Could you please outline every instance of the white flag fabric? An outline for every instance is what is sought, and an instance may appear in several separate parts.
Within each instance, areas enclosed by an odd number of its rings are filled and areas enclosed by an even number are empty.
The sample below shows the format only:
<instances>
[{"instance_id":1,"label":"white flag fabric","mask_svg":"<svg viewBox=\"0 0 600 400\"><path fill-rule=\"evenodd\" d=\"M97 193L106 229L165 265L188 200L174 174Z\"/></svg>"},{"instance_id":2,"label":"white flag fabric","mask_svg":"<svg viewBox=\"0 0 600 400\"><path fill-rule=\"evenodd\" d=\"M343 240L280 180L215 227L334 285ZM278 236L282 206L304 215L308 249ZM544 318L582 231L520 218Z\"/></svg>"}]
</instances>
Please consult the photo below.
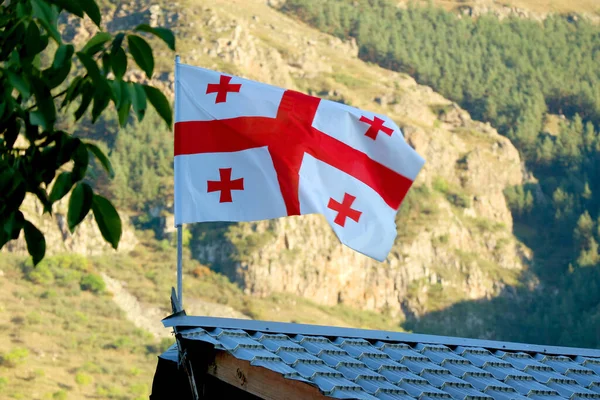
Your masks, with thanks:
<instances>
[{"instance_id":1,"label":"white flag fabric","mask_svg":"<svg viewBox=\"0 0 600 400\"><path fill-rule=\"evenodd\" d=\"M377 260L385 260L396 237L395 213L425 162L405 141L400 128L388 117L288 90L192 66L176 64L175 143L175 224L211 221L253 221L293 215L317 213L323 214L342 243Z\"/></svg>"},{"instance_id":2,"label":"white flag fabric","mask_svg":"<svg viewBox=\"0 0 600 400\"><path fill-rule=\"evenodd\" d=\"M316 159L309 154L305 154L300 171L300 208L301 214L307 214L318 213L324 215L341 242L353 249L379 260L384 260L391 249L396 235L396 226L394 221L396 210L387 205L379 195L373 189L351 176Z\"/></svg>"}]
</instances>

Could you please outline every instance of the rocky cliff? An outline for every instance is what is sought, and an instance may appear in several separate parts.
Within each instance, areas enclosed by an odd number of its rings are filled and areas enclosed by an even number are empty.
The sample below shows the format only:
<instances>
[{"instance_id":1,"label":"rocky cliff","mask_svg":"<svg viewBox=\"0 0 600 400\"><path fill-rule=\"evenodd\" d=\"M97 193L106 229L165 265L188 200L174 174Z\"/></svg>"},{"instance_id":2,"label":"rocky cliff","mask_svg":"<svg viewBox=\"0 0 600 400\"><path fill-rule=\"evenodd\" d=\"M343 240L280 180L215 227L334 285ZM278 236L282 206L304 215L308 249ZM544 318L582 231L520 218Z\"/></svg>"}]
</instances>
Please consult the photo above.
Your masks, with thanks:
<instances>
[{"instance_id":1,"label":"rocky cliff","mask_svg":"<svg viewBox=\"0 0 600 400\"><path fill-rule=\"evenodd\" d=\"M389 115L402 126L407 140L427 161L397 219L399 237L387 262L378 263L340 245L322 217L310 216L253 223L194 227L195 238L193 250L199 259L225 272L249 293L261 295L282 291L292 292L326 304L340 303L393 313L421 313L461 299L489 297L498 294L506 283L513 283L522 274L530 254L512 235L512 219L503 194L504 188L524 182L524 172L517 150L488 125L473 121L465 111L407 76L364 63L358 59L356 45L315 31L267 6L262 0L244 2L222 1L210 2L210 8L197 1L179 17L178 31L181 41L183 62L217 69L274 84L293 88Z\"/></svg>"},{"instance_id":2,"label":"rocky cliff","mask_svg":"<svg viewBox=\"0 0 600 400\"><path fill-rule=\"evenodd\" d=\"M182 62L222 71L305 92L389 115L402 127L407 140L427 161L397 216L398 238L387 261L378 263L342 246L321 216L307 216L240 224L200 224L192 227L192 251L199 260L228 275L248 293L264 296L274 292L291 292L324 304L345 304L389 313L394 316L418 315L464 299L479 299L498 295L506 284L513 284L525 274L530 252L512 236L512 219L503 194L505 187L521 184L525 177L519 154L510 142L488 125L473 121L464 110L406 75L389 71L358 60L356 43L328 36L282 14L263 0L183 0L177 3L148 4L135 1L104 5L109 28L127 28L141 22L168 24L176 33ZM42 223L45 232L52 231L48 247L90 254L105 247L90 221L86 221L72 238L65 228L63 213L58 212L53 220ZM163 89L170 92L173 86L172 61L167 52L156 54ZM68 31L74 41L83 41L93 33L91 26L77 26ZM135 242L135 236L127 229L120 248L127 251ZM23 248L23 242L16 242L12 248ZM134 72L131 77L142 80L142 75Z\"/></svg>"},{"instance_id":3,"label":"rocky cliff","mask_svg":"<svg viewBox=\"0 0 600 400\"><path fill-rule=\"evenodd\" d=\"M103 238L91 211L73 233L69 232L67 220L68 203L69 195L55 204L52 215L42 213L44 208L35 197L28 195L25 200L21 209L26 219L30 221L44 233L46 241L47 255L63 253L76 253L91 256L114 252L112 248ZM120 211L123 227L123 232L118 251L126 253L132 250L138 242L135 236L133 228L129 222L126 212ZM24 255L28 254L23 232L18 239L7 243L2 250Z\"/></svg>"}]
</instances>

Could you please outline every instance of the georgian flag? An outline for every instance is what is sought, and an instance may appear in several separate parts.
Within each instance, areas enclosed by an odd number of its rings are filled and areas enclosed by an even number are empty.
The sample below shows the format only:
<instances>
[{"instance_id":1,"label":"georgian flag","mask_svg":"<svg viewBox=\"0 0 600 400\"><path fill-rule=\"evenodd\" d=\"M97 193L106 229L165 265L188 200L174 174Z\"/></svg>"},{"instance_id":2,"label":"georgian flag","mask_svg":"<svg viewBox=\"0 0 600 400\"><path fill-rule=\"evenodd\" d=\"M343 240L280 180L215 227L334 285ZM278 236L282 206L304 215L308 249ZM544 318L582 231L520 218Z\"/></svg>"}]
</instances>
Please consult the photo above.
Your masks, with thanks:
<instances>
[{"instance_id":1,"label":"georgian flag","mask_svg":"<svg viewBox=\"0 0 600 400\"><path fill-rule=\"evenodd\" d=\"M406 143L399 127L387 117L334 102L209 70L176 63L175 116L175 224L211 221L253 221L295 215L318 213L324 215L341 242L357 251L381 261L387 257L396 236L395 213L424 163L423 159Z\"/></svg>"}]
</instances>

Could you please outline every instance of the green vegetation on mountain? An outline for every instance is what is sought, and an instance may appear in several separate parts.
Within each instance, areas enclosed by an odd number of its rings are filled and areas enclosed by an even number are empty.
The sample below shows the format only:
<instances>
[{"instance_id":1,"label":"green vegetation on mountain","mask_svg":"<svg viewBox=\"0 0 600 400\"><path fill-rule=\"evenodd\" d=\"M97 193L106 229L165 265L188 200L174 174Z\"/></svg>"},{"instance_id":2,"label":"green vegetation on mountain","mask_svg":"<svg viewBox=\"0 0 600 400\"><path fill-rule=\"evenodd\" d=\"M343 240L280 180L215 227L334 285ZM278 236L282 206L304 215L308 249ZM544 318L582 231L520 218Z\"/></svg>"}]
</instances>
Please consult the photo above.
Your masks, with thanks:
<instances>
[{"instance_id":1,"label":"green vegetation on mountain","mask_svg":"<svg viewBox=\"0 0 600 400\"><path fill-rule=\"evenodd\" d=\"M24 0L0 3L0 183L0 248L23 233L27 244L27 249L36 265L42 260L46 251L45 235L21 212L26 195L35 196L42 205L44 213L52 214L55 204L71 192L67 217L68 228L72 232L92 212L102 237L116 249L122 234L121 220L111 201L96 192L85 178L90 160L94 157L112 178L114 172L108 157L95 143L82 141L65 127L68 116L77 122L90 110L92 124L102 115L113 111L122 127L129 122L130 111L139 120L143 119L149 102L169 127L172 121L171 107L165 95L155 87L130 81L124 77L136 65L151 79L154 72L154 55L151 47L140 34L151 34L163 40L171 50L175 50L175 36L168 29L141 24L131 31L109 33L103 29L101 12L95 0L76 1ZM87 17L93 22L95 34L84 45L77 47L65 41L59 27L59 16L72 19L71 24L82 23Z\"/></svg>"},{"instance_id":2,"label":"green vegetation on mountain","mask_svg":"<svg viewBox=\"0 0 600 400\"><path fill-rule=\"evenodd\" d=\"M528 306L516 307L506 299L495 301L496 307L479 307L478 303L457 307L447 312L462 317L474 312L495 320L496 334L503 339L586 346L600 346L598 337L588 324L600 317L598 290L600 272L600 122L600 27L582 19L552 16L541 22L512 18L502 21L492 17L464 18L437 8L410 6L403 10L387 0L363 0L352 2L341 0L287 0L282 9L323 31L343 38L354 37L360 49L359 56L384 67L408 73L461 105L476 119L489 122L513 141L526 162L526 166L540 182L507 189L506 196L515 218L515 234L535 252L534 270L543 284L534 292L518 288L520 296ZM479 330L463 324L442 324L439 314L407 325L413 329L477 336L490 327L483 323ZM560 122L553 127L550 122L558 116Z\"/></svg>"},{"instance_id":3,"label":"green vegetation on mountain","mask_svg":"<svg viewBox=\"0 0 600 400\"><path fill-rule=\"evenodd\" d=\"M146 399L150 393L150 380L156 364L156 356L174 341L170 338L158 339L126 319L124 313L113 301L98 270L92 261L77 255L60 255L47 257L35 267L26 257L3 254L0 302L0 399L70 399L90 397L113 399Z\"/></svg>"}]
</instances>

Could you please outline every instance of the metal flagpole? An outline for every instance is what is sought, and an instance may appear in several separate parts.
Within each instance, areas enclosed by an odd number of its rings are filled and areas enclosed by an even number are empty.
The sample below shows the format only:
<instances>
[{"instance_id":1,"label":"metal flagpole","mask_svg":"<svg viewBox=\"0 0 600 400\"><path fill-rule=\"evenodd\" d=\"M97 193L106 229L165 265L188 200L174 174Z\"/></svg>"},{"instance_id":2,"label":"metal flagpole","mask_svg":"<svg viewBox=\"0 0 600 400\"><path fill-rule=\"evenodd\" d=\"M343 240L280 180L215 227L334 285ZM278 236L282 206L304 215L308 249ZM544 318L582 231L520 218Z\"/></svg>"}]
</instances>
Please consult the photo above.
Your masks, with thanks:
<instances>
[{"instance_id":1,"label":"metal flagpole","mask_svg":"<svg viewBox=\"0 0 600 400\"><path fill-rule=\"evenodd\" d=\"M180 223L177 227L177 296L179 311L183 311L183 300L182 296L183 288L182 253L182 226ZM178 69L180 61L180 57L178 54L175 59L174 86L175 98L174 102L174 106L175 120L177 119L177 108L176 106L178 90Z\"/></svg>"},{"instance_id":2,"label":"metal flagpole","mask_svg":"<svg viewBox=\"0 0 600 400\"><path fill-rule=\"evenodd\" d=\"M180 311L183 310L183 303L182 296L183 284L182 279L183 281L182 264L182 225L177 225L177 296L179 304Z\"/></svg>"}]
</instances>

